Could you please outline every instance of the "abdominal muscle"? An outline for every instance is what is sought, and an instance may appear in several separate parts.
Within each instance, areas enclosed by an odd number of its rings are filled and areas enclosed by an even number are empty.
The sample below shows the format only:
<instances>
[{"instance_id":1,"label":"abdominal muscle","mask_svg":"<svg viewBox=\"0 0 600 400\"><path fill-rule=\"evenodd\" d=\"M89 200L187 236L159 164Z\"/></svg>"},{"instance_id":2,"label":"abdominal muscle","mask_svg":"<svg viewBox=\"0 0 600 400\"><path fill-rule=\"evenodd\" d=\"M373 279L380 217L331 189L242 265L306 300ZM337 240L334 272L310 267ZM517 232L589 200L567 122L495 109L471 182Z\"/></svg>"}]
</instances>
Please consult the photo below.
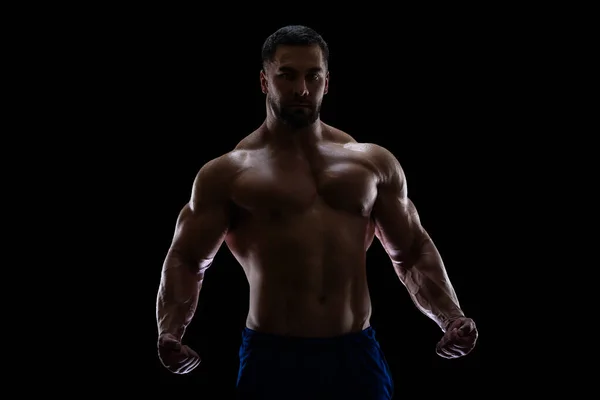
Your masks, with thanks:
<instances>
[{"instance_id":1,"label":"abdominal muscle","mask_svg":"<svg viewBox=\"0 0 600 400\"><path fill-rule=\"evenodd\" d=\"M305 215L296 221L292 219L282 222L250 221L229 238L229 246L245 271L250 286L250 301L246 327L258 331L289 336L310 337L330 337L363 330L369 326L371 310L365 267L365 236L368 224L363 218L331 215L324 219L322 214L313 220Z\"/></svg>"},{"instance_id":2,"label":"abdominal muscle","mask_svg":"<svg viewBox=\"0 0 600 400\"><path fill-rule=\"evenodd\" d=\"M366 287L357 280L350 281L346 290L330 290L326 288L320 291L298 288L292 288L276 283L250 282L250 308L246 324L248 328L259 331L290 336L309 337L330 337L363 330L369 326L370 304Z\"/></svg>"}]
</instances>

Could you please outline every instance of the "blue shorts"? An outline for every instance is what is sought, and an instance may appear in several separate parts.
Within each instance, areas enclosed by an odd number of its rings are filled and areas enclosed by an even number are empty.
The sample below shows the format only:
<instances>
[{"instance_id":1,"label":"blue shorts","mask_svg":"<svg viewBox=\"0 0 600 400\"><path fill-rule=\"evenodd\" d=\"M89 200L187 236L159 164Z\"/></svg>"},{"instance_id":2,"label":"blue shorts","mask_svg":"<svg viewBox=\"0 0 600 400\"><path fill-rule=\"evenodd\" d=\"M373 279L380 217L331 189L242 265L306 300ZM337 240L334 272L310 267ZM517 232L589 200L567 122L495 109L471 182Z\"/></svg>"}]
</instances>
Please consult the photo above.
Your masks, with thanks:
<instances>
[{"instance_id":1,"label":"blue shorts","mask_svg":"<svg viewBox=\"0 0 600 400\"><path fill-rule=\"evenodd\" d=\"M393 382L390 371L379 344L375 337L375 330L371 326L363 331L330 338L298 338L262 333L246 328L242 334L242 342L239 353L240 365L237 382L238 399L285 400L301 399L305 400L328 399L390 400L393 395Z\"/></svg>"}]
</instances>

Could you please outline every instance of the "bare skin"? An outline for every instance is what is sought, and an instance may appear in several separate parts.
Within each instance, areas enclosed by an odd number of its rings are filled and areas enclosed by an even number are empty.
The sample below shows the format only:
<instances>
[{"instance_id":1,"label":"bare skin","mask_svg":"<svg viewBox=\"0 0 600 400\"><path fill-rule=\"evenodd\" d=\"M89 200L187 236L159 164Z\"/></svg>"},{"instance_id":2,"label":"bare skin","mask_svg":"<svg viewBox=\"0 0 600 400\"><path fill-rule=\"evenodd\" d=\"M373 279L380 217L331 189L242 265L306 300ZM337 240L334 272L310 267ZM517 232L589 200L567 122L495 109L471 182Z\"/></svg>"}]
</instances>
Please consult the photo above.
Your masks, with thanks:
<instances>
[{"instance_id":1,"label":"bare skin","mask_svg":"<svg viewBox=\"0 0 600 400\"><path fill-rule=\"evenodd\" d=\"M224 242L242 267L249 282L250 298L247 327L262 332L305 337L330 337L363 330L370 326L371 306L366 275L366 253L375 236L382 243L399 278L420 310L438 324L445 334L438 346L438 355L448 358L463 356L473 348L478 334L473 321L464 316L437 249L421 224L416 209L407 196L406 178L398 161L390 152L378 145L357 143L351 136L322 122L319 118L302 128L291 128L276 117L275 104L289 104L300 98L308 104L306 108L292 110L309 116L327 91L329 76L317 47L284 47L277 53L275 61L261 76L262 87L274 106L267 101L267 118L263 125L239 143L234 150L211 161L202 167L195 180L190 201L180 213L172 243L165 261L157 302L160 356L164 365L174 373L189 373L199 362L199 356L181 342L185 329L193 319L205 273Z\"/></svg>"}]
</instances>

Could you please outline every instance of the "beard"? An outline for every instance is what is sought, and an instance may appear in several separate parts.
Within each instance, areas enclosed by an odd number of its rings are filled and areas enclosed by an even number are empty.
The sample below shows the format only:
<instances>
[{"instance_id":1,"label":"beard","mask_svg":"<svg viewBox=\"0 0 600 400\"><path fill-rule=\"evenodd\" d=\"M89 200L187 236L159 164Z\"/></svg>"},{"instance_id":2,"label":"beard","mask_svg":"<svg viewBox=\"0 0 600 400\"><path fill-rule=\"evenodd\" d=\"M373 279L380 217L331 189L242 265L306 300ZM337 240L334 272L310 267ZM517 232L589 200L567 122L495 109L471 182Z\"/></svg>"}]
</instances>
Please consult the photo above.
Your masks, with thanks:
<instances>
[{"instance_id":1,"label":"beard","mask_svg":"<svg viewBox=\"0 0 600 400\"><path fill-rule=\"evenodd\" d=\"M270 105L276 118L281 121L286 125L294 129L300 129L309 126L315 122L319 117L321 106L321 104L317 104L316 106L308 108L300 107L290 107L282 106L274 101L273 99L269 98Z\"/></svg>"}]
</instances>

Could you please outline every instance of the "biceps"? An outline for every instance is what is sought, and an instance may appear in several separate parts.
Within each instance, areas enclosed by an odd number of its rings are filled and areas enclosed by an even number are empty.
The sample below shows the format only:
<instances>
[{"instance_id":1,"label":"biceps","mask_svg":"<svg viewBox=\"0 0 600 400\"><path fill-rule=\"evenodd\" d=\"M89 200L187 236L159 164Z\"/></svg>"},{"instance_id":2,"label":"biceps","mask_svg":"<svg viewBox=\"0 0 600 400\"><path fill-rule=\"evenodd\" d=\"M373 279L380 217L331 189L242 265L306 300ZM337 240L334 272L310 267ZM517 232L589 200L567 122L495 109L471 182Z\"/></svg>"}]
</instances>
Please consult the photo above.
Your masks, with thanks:
<instances>
[{"instance_id":1,"label":"biceps","mask_svg":"<svg viewBox=\"0 0 600 400\"><path fill-rule=\"evenodd\" d=\"M419 251L418 249L426 235L421 225L417 210L414 205L408 198L400 199L396 197L381 197L377 202L374 211L374 217L376 225L376 235L382 244L386 251L394 261L401 262L407 262Z\"/></svg>"},{"instance_id":2,"label":"biceps","mask_svg":"<svg viewBox=\"0 0 600 400\"><path fill-rule=\"evenodd\" d=\"M200 262L206 261L210 263L223 242L229 226L229 211L223 206L216 206L199 208L193 211L187 204L182 210L179 216L172 245L171 250L180 253L191 261Z\"/></svg>"}]
</instances>

